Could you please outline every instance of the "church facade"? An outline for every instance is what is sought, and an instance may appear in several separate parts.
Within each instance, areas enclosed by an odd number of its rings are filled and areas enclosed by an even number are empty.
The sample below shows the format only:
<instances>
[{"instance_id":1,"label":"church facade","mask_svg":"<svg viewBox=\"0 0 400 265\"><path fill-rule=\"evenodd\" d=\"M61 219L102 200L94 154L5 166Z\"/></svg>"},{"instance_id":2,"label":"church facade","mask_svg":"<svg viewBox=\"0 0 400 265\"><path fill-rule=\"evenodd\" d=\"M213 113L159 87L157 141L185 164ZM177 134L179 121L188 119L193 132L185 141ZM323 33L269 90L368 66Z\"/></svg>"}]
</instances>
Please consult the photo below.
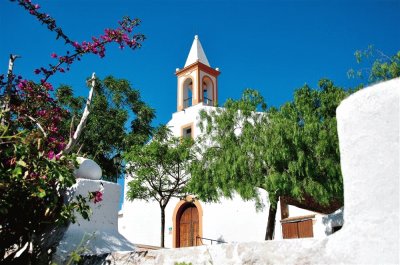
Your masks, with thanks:
<instances>
[{"instance_id":1,"label":"church facade","mask_svg":"<svg viewBox=\"0 0 400 265\"><path fill-rule=\"evenodd\" d=\"M165 211L166 215L165 247L169 248L216 244L230 242L264 241L268 217L268 201L263 202L265 206L262 211L256 211L255 203L251 201L243 201L238 195L231 199L223 199L218 203L207 203L197 200L195 196L188 196L184 199L171 199ZM199 39L196 35L183 69L176 69L177 83L177 112L172 114L172 118L167 125L171 130L174 136L195 138L202 133L198 126L200 111L213 109L218 101L218 77L220 73L219 69L211 67ZM133 243L152 246L160 246L161 215L159 205L155 202L146 202L142 200L124 201L120 213L118 223L120 233ZM325 235L325 227L321 226L323 216L309 211L291 207L291 216L284 216L291 225L288 229L292 229L292 223L299 227L298 223L308 228L307 233L300 237L317 237ZM281 223L282 215L278 210L275 232L275 239L284 238L285 233L282 229ZM260 189L261 197L267 199L267 193ZM127 190L128 177L125 181L125 198ZM293 216L301 216L302 218L293 218Z\"/></svg>"}]
</instances>

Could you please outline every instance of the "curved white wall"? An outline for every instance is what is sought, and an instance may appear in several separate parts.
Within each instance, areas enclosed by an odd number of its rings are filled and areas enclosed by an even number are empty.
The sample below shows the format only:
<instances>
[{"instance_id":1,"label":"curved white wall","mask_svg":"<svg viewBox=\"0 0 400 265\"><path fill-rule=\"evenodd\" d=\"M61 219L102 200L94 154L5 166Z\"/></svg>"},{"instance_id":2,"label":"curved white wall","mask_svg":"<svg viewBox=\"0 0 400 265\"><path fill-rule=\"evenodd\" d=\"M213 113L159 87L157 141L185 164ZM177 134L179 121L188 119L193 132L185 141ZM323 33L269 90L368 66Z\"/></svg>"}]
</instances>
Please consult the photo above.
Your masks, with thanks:
<instances>
[{"instance_id":1,"label":"curved white wall","mask_svg":"<svg viewBox=\"0 0 400 265\"><path fill-rule=\"evenodd\" d=\"M342 229L330 236L323 239L299 239L244 243L153 251L148 254L149 260L145 256L140 264L174 264L178 262L183 262L195 264L346 264L399 264L399 231L400 227L399 216L399 180L400 176L399 133L400 77L393 80L375 85L357 92L342 102L337 111L338 128L344 186L345 207L344 214L345 222Z\"/></svg>"},{"instance_id":2,"label":"curved white wall","mask_svg":"<svg viewBox=\"0 0 400 265\"><path fill-rule=\"evenodd\" d=\"M54 259L57 264L64 264L71 252L76 250L80 247L86 247L85 254L95 254L108 253L116 251L132 251L135 247L122 236L118 232L118 216L119 200L121 188L118 184L105 181L85 179L78 179L72 189L71 196L73 197L80 195L87 197L89 192L94 192L102 189L102 201L95 204L91 202L88 204L93 212L90 216L90 220L85 220L81 217L77 216L77 222L73 224L71 223L68 228L58 246ZM80 246L82 239L85 239L82 246Z\"/></svg>"}]
</instances>

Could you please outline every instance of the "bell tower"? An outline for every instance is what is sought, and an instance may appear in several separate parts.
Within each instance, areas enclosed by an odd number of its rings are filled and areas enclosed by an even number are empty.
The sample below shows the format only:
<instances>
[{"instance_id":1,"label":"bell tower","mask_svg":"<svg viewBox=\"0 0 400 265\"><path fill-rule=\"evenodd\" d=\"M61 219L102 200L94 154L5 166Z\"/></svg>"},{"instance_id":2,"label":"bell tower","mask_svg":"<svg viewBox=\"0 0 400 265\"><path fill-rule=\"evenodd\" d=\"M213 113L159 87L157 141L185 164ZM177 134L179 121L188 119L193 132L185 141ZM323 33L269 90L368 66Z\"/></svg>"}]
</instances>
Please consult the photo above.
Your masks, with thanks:
<instances>
[{"instance_id":1,"label":"bell tower","mask_svg":"<svg viewBox=\"0 0 400 265\"><path fill-rule=\"evenodd\" d=\"M210 106L216 106L218 97L218 87L217 78L220 73L218 68L215 69L211 68L203 49L199 39L197 35L195 35L189 54L183 69L176 69L178 93L177 102L177 111L181 111L192 106L199 104Z\"/></svg>"}]
</instances>

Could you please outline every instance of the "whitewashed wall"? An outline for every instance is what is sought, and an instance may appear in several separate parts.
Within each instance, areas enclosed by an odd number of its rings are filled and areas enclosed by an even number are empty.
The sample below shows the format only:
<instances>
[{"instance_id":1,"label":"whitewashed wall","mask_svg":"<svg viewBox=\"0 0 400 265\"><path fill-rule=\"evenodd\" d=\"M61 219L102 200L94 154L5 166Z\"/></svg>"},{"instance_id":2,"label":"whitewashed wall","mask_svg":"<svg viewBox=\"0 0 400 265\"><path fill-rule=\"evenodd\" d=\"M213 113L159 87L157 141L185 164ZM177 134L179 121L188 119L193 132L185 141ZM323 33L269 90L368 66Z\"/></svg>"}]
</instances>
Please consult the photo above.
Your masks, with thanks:
<instances>
[{"instance_id":1,"label":"whitewashed wall","mask_svg":"<svg viewBox=\"0 0 400 265\"><path fill-rule=\"evenodd\" d=\"M264 202L266 206L263 211L257 212L253 201L244 202L240 197L236 196L231 200L227 199L222 199L220 203L205 203L200 201L203 211L203 237L228 242L260 241L264 240L268 216L268 203ZM134 243L155 246L160 246L160 238L161 216L160 208L156 202L146 202L142 200L136 200L132 201L124 201L119 222L119 232L129 240ZM169 203L166 209L166 216L165 247L170 248L173 246L173 229L172 215L175 207L179 201L178 199L172 199ZM263 198L266 198L266 193L260 190ZM204 240L203 244L211 244L210 241Z\"/></svg>"},{"instance_id":2,"label":"whitewashed wall","mask_svg":"<svg viewBox=\"0 0 400 265\"><path fill-rule=\"evenodd\" d=\"M204 104L202 103L195 105L182 111L176 112L172 114L172 118L167 124L167 125L171 130L174 136L181 136L181 132L182 126L186 125L190 123L193 123L193 137L195 138L201 134L201 129L197 126L199 121L199 114L201 110L209 110L213 108L211 107L202 105Z\"/></svg>"},{"instance_id":3,"label":"whitewashed wall","mask_svg":"<svg viewBox=\"0 0 400 265\"><path fill-rule=\"evenodd\" d=\"M260 190L265 206L262 211L257 212L253 201L244 202L239 196L235 196L232 200L226 199L222 199L220 203L206 203L200 202L203 208L203 237L218 240L230 242L263 241L265 237L269 205L266 191ZM123 204L119 221L119 231L132 242L147 245L160 246L160 210L157 202L146 202L142 200L137 200L130 202L125 200ZM202 109L208 111L215 108L213 107L205 106L201 103L184 110L174 113L171 120L167 125L175 136L181 136L182 127L192 123L193 132L192 136L196 138L202 133L198 125L199 121L199 114ZM169 203L166 209L165 242L165 247L172 247L173 235L172 215L175 207L179 200L173 198ZM322 218L325 216L317 213L314 219L313 232L315 238L321 238L326 236L326 228ZM302 215L315 214L314 212L298 208L290 205L290 217ZM282 239L282 227L280 221L280 210L278 206L278 211L276 216L275 239ZM129 178L125 182L125 194L128 189L127 185ZM204 240L203 244L209 244L210 241Z\"/></svg>"},{"instance_id":4,"label":"whitewashed wall","mask_svg":"<svg viewBox=\"0 0 400 265\"><path fill-rule=\"evenodd\" d=\"M359 91L343 101L337 110L338 128L342 170L344 183L345 213L345 221L342 229L330 236L323 239L299 239L229 244L165 250L151 251L137 264L175 264L175 262L183 262L195 264L399 264L399 238L400 234L399 209L400 177L399 134L400 77Z\"/></svg>"},{"instance_id":5,"label":"whitewashed wall","mask_svg":"<svg viewBox=\"0 0 400 265\"><path fill-rule=\"evenodd\" d=\"M118 232L118 209L121 187L115 183L105 181L85 179L77 179L76 184L72 187L71 196L81 195L87 197L89 192L94 192L102 189L103 197L101 202L95 204L91 202L88 203L93 213L90 216L90 220L85 220L78 215L75 224L70 224L58 246L54 259L57 264L64 264L68 258L72 251L76 251L79 247L86 247L85 254L96 254L109 253L115 251L130 251L134 250L134 246L122 236ZM84 238L83 245L81 243Z\"/></svg>"},{"instance_id":6,"label":"whitewashed wall","mask_svg":"<svg viewBox=\"0 0 400 265\"><path fill-rule=\"evenodd\" d=\"M232 200L228 199L221 199L221 203L205 203L200 201L203 211L203 237L218 240L229 242L260 241L264 241L268 215L268 205L266 192L260 190L265 206L264 210L257 212L253 201L244 202L239 196L235 196ZM160 209L157 202L146 202L142 200L136 200L132 202L124 200L119 221L119 232L134 243L156 246L160 246L160 224L161 216ZM174 136L180 136L181 132L182 126L193 122L193 138L201 134L201 130L197 125L199 121L199 113L201 109L209 110L213 107L205 106L201 103L182 111L174 113L171 121L167 124L170 128ZM169 203L166 209L166 220L165 247L169 248L173 246L173 232L172 217L175 207L179 201L178 199L172 199ZM125 193L128 189L127 184L129 181L129 177L125 182ZM210 241L204 240L203 244L210 244Z\"/></svg>"}]
</instances>

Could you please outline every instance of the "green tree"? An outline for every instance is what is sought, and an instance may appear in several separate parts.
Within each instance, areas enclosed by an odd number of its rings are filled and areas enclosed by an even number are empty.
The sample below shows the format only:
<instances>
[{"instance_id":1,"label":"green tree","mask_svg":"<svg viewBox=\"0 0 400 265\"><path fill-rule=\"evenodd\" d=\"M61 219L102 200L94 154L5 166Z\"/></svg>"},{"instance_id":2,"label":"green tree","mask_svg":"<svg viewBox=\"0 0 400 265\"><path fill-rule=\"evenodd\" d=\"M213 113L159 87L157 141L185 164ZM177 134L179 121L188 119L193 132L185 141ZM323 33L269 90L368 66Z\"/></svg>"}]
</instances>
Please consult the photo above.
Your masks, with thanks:
<instances>
[{"instance_id":1,"label":"green tree","mask_svg":"<svg viewBox=\"0 0 400 265\"><path fill-rule=\"evenodd\" d=\"M300 207L322 212L330 212L340 207L343 202L343 191L340 167L338 142L335 113L337 105L348 94L344 90L335 86L328 80L320 80L318 91L305 86L295 91L294 100L277 109L273 108L266 109L262 96L255 90L246 90L240 100L227 100L223 107L209 112L202 112L200 125L203 133L196 148L198 159L192 163L191 171L192 177L188 188L204 200L216 201L222 196L231 198L235 191L245 200L253 199L259 207L262 200L259 189L267 191L270 204L265 240L272 239L275 223L276 208L279 197L284 197L288 201Z\"/></svg>"},{"instance_id":2,"label":"green tree","mask_svg":"<svg viewBox=\"0 0 400 265\"><path fill-rule=\"evenodd\" d=\"M73 63L82 59L85 54L95 54L102 58L105 54L106 45L117 42L121 48L128 47L134 50L140 47L145 37L141 34L136 34L132 31L139 23L138 19L123 18L116 29L108 29L98 37L93 36L90 41L80 43L70 38L57 24L54 18L41 11L40 5L24 0L11 1L23 8L28 14L33 16L50 31L56 34L56 39L63 40L68 47L63 55L51 54L54 62L45 67L40 67L34 70L35 74L41 75L40 81L27 80L13 72L13 64L18 56L10 55L9 67L6 75L0 74L0 263L11 264L48 264L62 234L62 230L58 225L75 221L75 214L79 213L85 219L89 219L90 208L87 204L88 200L99 201L100 191L90 191L87 197L79 195L73 198L69 197L67 192L76 181L72 171L77 166L76 158L70 151L84 127L85 122L90 110L90 104L86 104L85 111L73 137L63 134L62 123L68 116L66 110L62 108L52 95L53 85L47 80L55 74L68 71ZM91 88L87 102L90 103L95 81L91 79Z\"/></svg>"},{"instance_id":3,"label":"green tree","mask_svg":"<svg viewBox=\"0 0 400 265\"><path fill-rule=\"evenodd\" d=\"M139 91L132 88L129 82L124 79L117 79L111 76L107 76L104 80L97 80L95 90L95 95L92 100L91 111L86 126L73 150L73 151L88 157L94 160L99 164L103 171L103 179L110 180L116 182L118 177L122 172L122 168L118 161L123 151L133 145L140 145L148 141L152 129L151 122L155 116L154 111L141 100ZM68 131L71 123L76 126L83 112L86 100L82 97L74 97L72 88L65 85L58 88L56 92L57 98L63 107L70 110L70 117L64 121L64 130Z\"/></svg>"},{"instance_id":4,"label":"green tree","mask_svg":"<svg viewBox=\"0 0 400 265\"><path fill-rule=\"evenodd\" d=\"M367 49L363 50L357 50L354 55L358 64L364 63L368 64L365 68L361 68L356 71L353 69L348 70L348 76L353 78L355 77L364 78L366 75L368 78L368 83L375 83L381 81L389 80L400 76L400 50L395 54L391 56L386 55L386 54L370 45Z\"/></svg>"},{"instance_id":5,"label":"green tree","mask_svg":"<svg viewBox=\"0 0 400 265\"><path fill-rule=\"evenodd\" d=\"M161 213L161 247L164 247L165 223L165 209L171 198L181 198L187 195L186 188L190 176L188 169L191 159L191 154L190 150L193 142L190 138L186 138L172 137L170 131L165 127L160 127L155 134L151 142L143 146L137 145L133 146L129 152L124 156L129 163L127 170L132 179L128 184L127 198L130 200L140 199L148 201L153 200L157 201L160 207Z\"/></svg>"}]
</instances>

